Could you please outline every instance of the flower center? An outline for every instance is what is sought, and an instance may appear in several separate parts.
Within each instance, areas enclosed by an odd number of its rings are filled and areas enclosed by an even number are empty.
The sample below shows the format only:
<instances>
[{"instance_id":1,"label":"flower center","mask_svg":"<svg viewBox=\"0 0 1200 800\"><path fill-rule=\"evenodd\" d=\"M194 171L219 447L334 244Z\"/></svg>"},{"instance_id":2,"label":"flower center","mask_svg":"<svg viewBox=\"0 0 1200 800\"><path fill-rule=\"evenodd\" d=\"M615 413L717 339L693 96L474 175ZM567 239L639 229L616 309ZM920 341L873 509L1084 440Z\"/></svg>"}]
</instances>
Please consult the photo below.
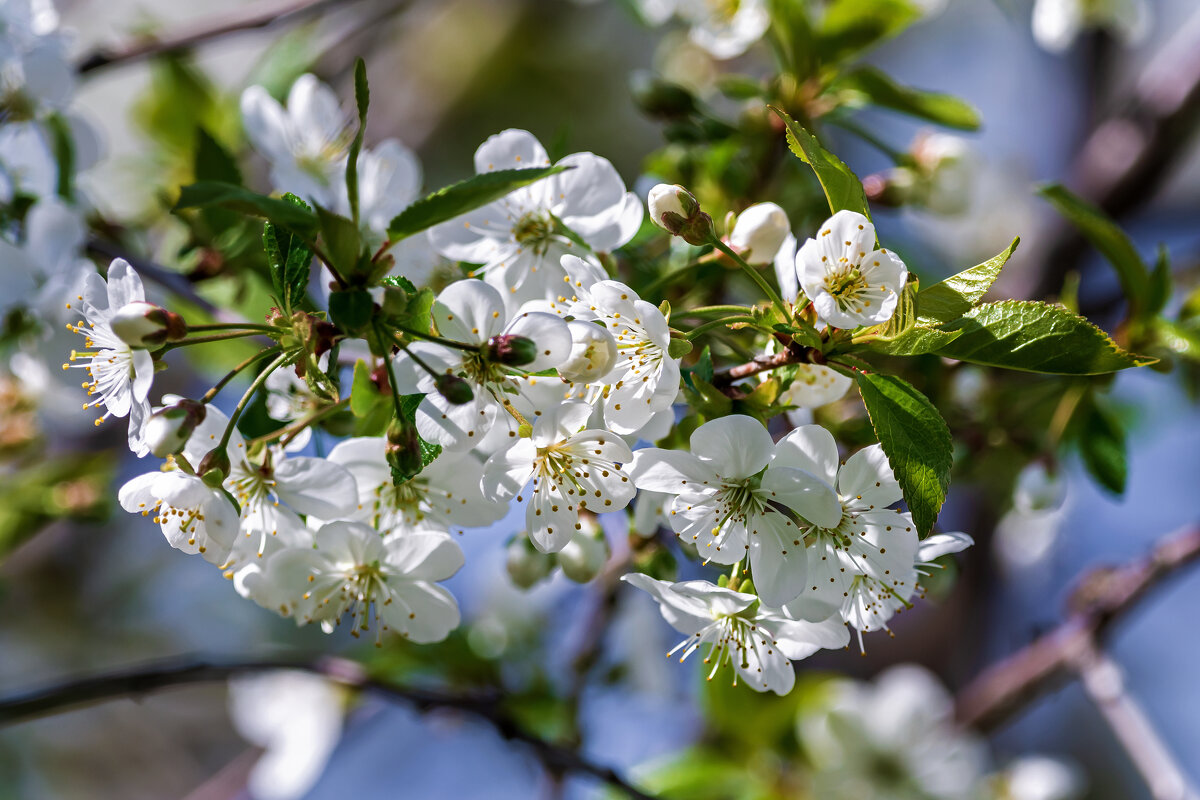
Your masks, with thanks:
<instances>
[{"instance_id":1,"label":"flower center","mask_svg":"<svg viewBox=\"0 0 1200 800\"><path fill-rule=\"evenodd\" d=\"M828 272L823 280L827 292L834 298L841 310L857 310L862 307L863 301L858 296L869 287L857 266L847 266L842 269Z\"/></svg>"},{"instance_id":2,"label":"flower center","mask_svg":"<svg viewBox=\"0 0 1200 800\"><path fill-rule=\"evenodd\" d=\"M524 248L529 248L539 255L544 254L555 237L555 223L549 214L543 211L532 211L523 215L512 228L512 234L516 241Z\"/></svg>"}]
</instances>

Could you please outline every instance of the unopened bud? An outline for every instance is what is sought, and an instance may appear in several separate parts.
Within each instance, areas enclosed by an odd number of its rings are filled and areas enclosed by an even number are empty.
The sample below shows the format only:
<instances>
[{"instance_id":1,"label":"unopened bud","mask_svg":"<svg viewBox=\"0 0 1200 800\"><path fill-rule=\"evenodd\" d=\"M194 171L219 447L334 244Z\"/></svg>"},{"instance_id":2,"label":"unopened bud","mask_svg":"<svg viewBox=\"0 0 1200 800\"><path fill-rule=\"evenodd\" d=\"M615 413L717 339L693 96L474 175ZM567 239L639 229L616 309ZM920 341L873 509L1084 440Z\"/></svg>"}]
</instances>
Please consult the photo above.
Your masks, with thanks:
<instances>
[{"instance_id":1,"label":"unopened bud","mask_svg":"<svg viewBox=\"0 0 1200 800\"><path fill-rule=\"evenodd\" d=\"M224 447L219 447L205 454L197 468L197 474L201 476L205 484L213 488L219 488L231 472L231 464L230 459Z\"/></svg>"},{"instance_id":2,"label":"unopened bud","mask_svg":"<svg viewBox=\"0 0 1200 800\"><path fill-rule=\"evenodd\" d=\"M663 184L658 184L650 190L647 200L651 219L658 226L694 245L702 245L710 243L716 235L711 217L702 211L696 198L682 186Z\"/></svg>"},{"instance_id":3,"label":"unopened bud","mask_svg":"<svg viewBox=\"0 0 1200 800\"><path fill-rule=\"evenodd\" d=\"M424 465L420 448L420 440L414 424L405 417L395 417L387 427L385 451L386 459L393 472L393 479L402 481L420 472Z\"/></svg>"},{"instance_id":4,"label":"unopened bud","mask_svg":"<svg viewBox=\"0 0 1200 800\"><path fill-rule=\"evenodd\" d=\"M493 337L487 343L487 358L492 361L510 366L522 366L533 362L537 357L537 346L534 341L524 336L507 334Z\"/></svg>"},{"instance_id":5,"label":"unopened bud","mask_svg":"<svg viewBox=\"0 0 1200 800\"><path fill-rule=\"evenodd\" d=\"M461 405L472 402L474 395L471 385L465 380L457 376L446 374L441 374L435 380L436 390L452 404Z\"/></svg>"},{"instance_id":6,"label":"unopened bud","mask_svg":"<svg viewBox=\"0 0 1200 800\"><path fill-rule=\"evenodd\" d=\"M142 301L137 301L126 305L117 310L109 321L110 328L116 336L131 347L143 348L160 345L167 341L176 341L184 338L187 332L186 323L180 315L153 304Z\"/></svg>"},{"instance_id":7,"label":"unopened bud","mask_svg":"<svg viewBox=\"0 0 1200 800\"><path fill-rule=\"evenodd\" d=\"M742 256L749 264L760 265L771 264L790 231L790 223L786 214L780 206L770 202L755 204L745 209L738 217L729 238L729 245Z\"/></svg>"},{"instance_id":8,"label":"unopened bud","mask_svg":"<svg viewBox=\"0 0 1200 800\"><path fill-rule=\"evenodd\" d=\"M558 368L560 376L574 382L585 383L596 381L611 371L617 360L617 347L613 335L604 327L589 321L575 320L568 323L572 339L572 348L567 361Z\"/></svg>"},{"instance_id":9,"label":"unopened bud","mask_svg":"<svg viewBox=\"0 0 1200 800\"><path fill-rule=\"evenodd\" d=\"M603 568L610 555L610 550L607 540L597 524L584 525L583 529L576 532L564 548L555 555L566 578L578 583L585 583L596 577Z\"/></svg>"},{"instance_id":10,"label":"unopened bud","mask_svg":"<svg viewBox=\"0 0 1200 800\"><path fill-rule=\"evenodd\" d=\"M203 421L206 415L206 405L193 400L183 399L178 402L162 409L151 415L144 426L144 438L152 454L160 458L179 452L184 446L198 424Z\"/></svg>"},{"instance_id":11,"label":"unopened bud","mask_svg":"<svg viewBox=\"0 0 1200 800\"><path fill-rule=\"evenodd\" d=\"M510 540L506 548L506 569L514 584L521 588L529 588L549 575L554 565L554 556L539 552L525 533L519 533Z\"/></svg>"}]
</instances>

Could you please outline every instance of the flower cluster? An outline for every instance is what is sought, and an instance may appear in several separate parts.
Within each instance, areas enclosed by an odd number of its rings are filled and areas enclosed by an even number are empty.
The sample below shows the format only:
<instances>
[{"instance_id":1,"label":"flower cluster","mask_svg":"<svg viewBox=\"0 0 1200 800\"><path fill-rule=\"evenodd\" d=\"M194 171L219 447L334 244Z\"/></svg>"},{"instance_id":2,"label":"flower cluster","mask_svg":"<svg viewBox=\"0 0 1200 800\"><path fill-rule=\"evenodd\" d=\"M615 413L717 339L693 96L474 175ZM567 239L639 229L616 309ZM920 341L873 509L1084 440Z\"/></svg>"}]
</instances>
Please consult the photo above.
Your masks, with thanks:
<instances>
[{"instance_id":1,"label":"flower cluster","mask_svg":"<svg viewBox=\"0 0 1200 800\"><path fill-rule=\"evenodd\" d=\"M686 637L673 651L683 660L703 646L713 675L725 663L753 690L786 693L793 685L792 661L882 628L921 591L920 578L928 562L972 543L962 533L919 537L912 515L895 507L903 493L879 444L843 459L831 432L815 423L772 433L761 416L711 412L691 433L687 448L671 437L684 396L700 379L680 366L698 332L674 328L667 305L658 306L612 275L606 253L631 241L645 214L607 160L586 152L566 157L546 177L426 230L428 249L469 266L434 293L430 273L395 258L390 219L418 193L421 169L410 152L393 139L357 154L358 181L342 180L355 138L333 92L306 74L294 84L284 107L254 86L241 99L248 132L270 164L273 184L331 215L357 208L363 250L350 268L313 245L296 258L318 253L333 278L326 311L284 299L258 323L187 324L177 314L147 302L140 278L124 260L110 264L107 281L92 273L76 302L83 319L71 327L86 340L67 364L87 371L88 404L104 417L128 417L131 450L165 459L161 467L131 480L118 493L123 509L155 521L171 546L216 565L242 595L284 616L332 630L345 620L353 634L394 632L417 643L441 640L460 623L457 601L444 585L466 558L453 534L497 523L514 503L523 507L524 534L509 546L509 570L518 583L529 586L547 574L552 557L572 580L587 581L600 572L612 552L599 519L626 513L640 490L634 527L650 543L661 521L702 562L733 567L729 577L669 582L635 570L623 579L655 597L667 621ZM722 239L694 197L680 186L656 186L649 195L652 222L742 269L761 285L783 320L824 334L875 329L892 318L908 279L898 256L877 244L874 226L861 214L839 211L799 248L784 210L769 202L746 208ZM152 378L171 349L252 336L272 341L197 399L168 396L151 405ZM531 134L511 129L488 139L475 154L478 174L551 166L546 152ZM845 368L796 362L781 407L812 407L838 400L849 384ZM310 455L309 441L348 406L360 421L323 456ZM259 391L280 428L248 439L238 427L243 411ZM214 401L242 370L256 377L229 414ZM780 294L756 270L774 263ZM796 347L787 337L771 336L771 347ZM346 311L350 296L363 305L363 315Z\"/></svg>"}]
</instances>

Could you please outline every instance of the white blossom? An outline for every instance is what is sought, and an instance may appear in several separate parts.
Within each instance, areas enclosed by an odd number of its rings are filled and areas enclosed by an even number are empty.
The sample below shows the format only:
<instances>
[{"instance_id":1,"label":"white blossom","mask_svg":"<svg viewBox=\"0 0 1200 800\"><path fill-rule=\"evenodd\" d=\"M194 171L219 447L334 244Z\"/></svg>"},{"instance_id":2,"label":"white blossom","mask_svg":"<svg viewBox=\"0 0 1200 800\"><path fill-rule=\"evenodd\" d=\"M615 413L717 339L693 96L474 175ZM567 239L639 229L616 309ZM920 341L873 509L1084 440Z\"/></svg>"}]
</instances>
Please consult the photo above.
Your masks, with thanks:
<instances>
[{"instance_id":1,"label":"white blossom","mask_svg":"<svg viewBox=\"0 0 1200 800\"><path fill-rule=\"evenodd\" d=\"M534 423L530 437L492 455L484 467L482 488L485 497L505 501L514 496L520 501L525 497L520 492L532 480L526 512L526 528L531 539L543 552L557 552L565 547L574 533L582 528L580 517L583 512L601 513L623 509L635 495L635 488L622 466L632 459L632 453L621 438L606 430L582 430L591 410L588 404L573 402L547 409Z\"/></svg>"},{"instance_id":2,"label":"white blossom","mask_svg":"<svg viewBox=\"0 0 1200 800\"><path fill-rule=\"evenodd\" d=\"M571 168L516 190L497 201L430 229L429 238L437 252L450 259L481 265L475 274L502 291L511 309L529 300L554 298L566 275L559 262L563 255L580 249L575 241L559 229L559 221L595 252L608 252L631 240L642 220L644 209L636 196L626 191L623 181L609 161L587 152L568 155L557 164ZM496 170L550 166L549 156L538 140L526 131L510 129L490 137L475 153L476 172L482 174Z\"/></svg>"},{"instance_id":3,"label":"white blossom","mask_svg":"<svg viewBox=\"0 0 1200 800\"><path fill-rule=\"evenodd\" d=\"M570 356L558 369L560 375L569 381L579 383L588 383L602 378L610 372L616 364L618 351L616 341L607 328L590 321L572 320L568 325L572 338L572 348Z\"/></svg>"},{"instance_id":4,"label":"white blossom","mask_svg":"<svg viewBox=\"0 0 1200 800\"><path fill-rule=\"evenodd\" d=\"M128 439L131 450L139 456L145 455L149 449L143 440L143 427L150 414L149 394L154 374L153 358L146 349L132 348L112 332L108 322L117 311L130 303L144 301L145 295L141 279L124 259L116 259L110 264L107 282L96 273L89 274L85 281L83 294L78 296L84 319L70 328L85 337L85 351L71 351L70 362L63 367L84 368L91 380L83 384L92 400L84 404L84 409L104 407L105 411L96 424L110 417L129 417Z\"/></svg>"},{"instance_id":5,"label":"white blossom","mask_svg":"<svg viewBox=\"0 0 1200 800\"><path fill-rule=\"evenodd\" d=\"M461 617L453 594L436 583L454 575L463 564L463 554L456 541L441 531L415 531L384 541L376 530L361 522L337 521L324 524L315 534L313 547L287 547L270 556L262 570L246 579L247 594L262 605L296 619L298 625L319 622L326 632L331 632L346 614L351 617L351 634L357 637L376 622L376 644L381 643L383 633L390 630L418 644L439 641L458 625Z\"/></svg>"},{"instance_id":6,"label":"white blossom","mask_svg":"<svg viewBox=\"0 0 1200 800\"><path fill-rule=\"evenodd\" d=\"M90 262L80 255L87 232L81 214L50 194L30 207L25 217L23 236L12 240L0 237L0 283L4 288L4 294L0 301L0 313L22 305L45 319L61 319L63 312L63 286L78 286L94 269Z\"/></svg>"},{"instance_id":7,"label":"white blossom","mask_svg":"<svg viewBox=\"0 0 1200 800\"><path fill-rule=\"evenodd\" d=\"M836 525L842 513L835 491L802 465L780 457L768 431L757 420L740 414L711 420L695 430L690 439L691 452L653 448L638 450L628 471L638 488L674 495L667 514L669 524L682 540L695 545L705 559L729 565L749 556L754 582L765 602L778 606L793 600L805 590L808 560L798 523L775 507L780 504L808 520L817 520L826 525Z\"/></svg>"},{"instance_id":8,"label":"white blossom","mask_svg":"<svg viewBox=\"0 0 1200 800\"><path fill-rule=\"evenodd\" d=\"M837 401L845 395L853 383L852 379L823 364L795 364L795 377L787 389L782 392L778 398L779 404L792 405L801 408L816 408Z\"/></svg>"},{"instance_id":9,"label":"white blossom","mask_svg":"<svg viewBox=\"0 0 1200 800\"><path fill-rule=\"evenodd\" d=\"M789 618L781 612L761 605L758 597L724 588L699 580L672 583L654 579L639 572L621 576L623 580L651 594L658 603L664 619L686 637L667 654L679 653L681 662L701 647L708 646L703 663L713 665L707 679L712 679L723 664L730 663L736 673L734 683L740 678L755 691L771 691L783 696L793 689L795 675L791 661L805 658L821 649L844 647L848 640L847 630L840 620L834 619L814 623Z\"/></svg>"},{"instance_id":10,"label":"white blossom","mask_svg":"<svg viewBox=\"0 0 1200 800\"><path fill-rule=\"evenodd\" d=\"M847 329L886 322L894 314L900 293L907 280L907 269L901 260L888 250L875 248L875 227L865 216L842 209L821 226L817 238L807 240L797 254L795 268L798 283L814 306L819 318L834 327Z\"/></svg>"},{"instance_id":11,"label":"white blossom","mask_svg":"<svg viewBox=\"0 0 1200 800\"><path fill-rule=\"evenodd\" d=\"M42 127L38 122L27 121L23 122L9 122L0 126L0 202L8 204L19 194L39 199L49 199L54 197L58 181L58 166L52 148Z\"/></svg>"},{"instance_id":12,"label":"white blossom","mask_svg":"<svg viewBox=\"0 0 1200 800\"><path fill-rule=\"evenodd\" d=\"M556 313L572 316L576 319L602 323L615 340L617 356L612 371L588 383L571 384L567 396L603 406L605 427L622 435L636 433L646 425L655 414L669 410L677 395L680 377L679 359L670 357L670 331L666 318L656 306L641 299L628 285L612 280L597 280L594 264L572 256L563 256L562 265L568 276L564 293L549 305Z\"/></svg>"},{"instance_id":13,"label":"white blossom","mask_svg":"<svg viewBox=\"0 0 1200 800\"><path fill-rule=\"evenodd\" d=\"M421 436L450 450L464 450L477 445L499 420L515 437L516 421L504 407L511 404L510 391L520 391L522 385L517 379L520 371L490 359L480 350L464 350L426 341L415 341L395 357L395 369L403 393L423 392L426 396L416 410L416 425ZM537 311L517 312L509 322L502 296L495 288L479 280L462 280L452 284L442 291L434 305L433 314L440 335L448 339L481 348L496 336L517 336L531 339L538 349L534 362L521 365L520 370L534 372L556 367L569 357L573 345L567 324L552 314ZM468 403L454 404L437 392L435 378L423 369L416 359L420 359L438 374L454 375L467 381L473 390L473 397Z\"/></svg>"},{"instance_id":14,"label":"white blossom","mask_svg":"<svg viewBox=\"0 0 1200 800\"><path fill-rule=\"evenodd\" d=\"M1019 758L1009 764L1002 770L988 778L992 795L997 800L1076 800L1084 795L1086 783L1078 768L1060 759L1041 755L1032 755Z\"/></svg>"},{"instance_id":15,"label":"white blossom","mask_svg":"<svg viewBox=\"0 0 1200 800\"><path fill-rule=\"evenodd\" d=\"M343 466L353 477L358 488L357 507L348 518L365 522L386 535L400 535L417 529L453 531L487 526L501 519L507 510L507 504L483 496L478 489L484 468L473 454L444 452L413 477L398 486L394 484L390 467L385 458L385 439L381 437L359 437L345 440L334 447L328 457L330 462Z\"/></svg>"},{"instance_id":16,"label":"white blossom","mask_svg":"<svg viewBox=\"0 0 1200 800\"><path fill-rule=\"evenodd\" d=\"M158 524L171 546L189 554L200 554L207 561L219 567L226 564L238 539L239 519L233 503L221 490L211 488L200 478L175 468L168 461L168 470L152 472L135 477L122 486L117 499L124 510L150 517Z\"/></svg>"}]
</instances>

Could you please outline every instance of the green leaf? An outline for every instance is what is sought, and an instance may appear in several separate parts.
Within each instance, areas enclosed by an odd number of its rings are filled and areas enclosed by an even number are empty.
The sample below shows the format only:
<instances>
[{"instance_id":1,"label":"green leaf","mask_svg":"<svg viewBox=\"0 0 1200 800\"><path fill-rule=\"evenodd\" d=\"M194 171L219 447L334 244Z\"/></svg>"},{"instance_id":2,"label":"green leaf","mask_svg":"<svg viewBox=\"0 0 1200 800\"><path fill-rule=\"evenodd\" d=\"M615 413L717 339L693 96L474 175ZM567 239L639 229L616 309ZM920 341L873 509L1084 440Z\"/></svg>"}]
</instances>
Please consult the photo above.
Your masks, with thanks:
<instances>
[{"instance_id":1,"label":"green leaf","mask_svg":"<svg viewBox=\"0 0 1200 800\"><path fill-rule=\"evenodd\" d=\"M1147 315L1157 315L1162 311L1171 295L1172 287L1172 272L1169 252L1165 245L1160 245L1154 268L1150 276L1146 310Z\"/></svg>"},{"instance_id":2,"label":"green leaf","mask_svg":"<svg viewBox=\"0 0 1200 800\"><path fill-rule=\"evenodd\" d=\"M1052 184L1040 188L1039 193L1055 206L1104 257L1115 270L1124 293L1130 305L1131 316L1140 316L1148 306L1150 278L1145 264L1131 241L1115 222L1102 211L1060 185Z\"/></svg>"},{"instance_id":3,"label":"green leaf","mask_svg":"<svg viewBox=\"0 0 1200 800\"><path fill-rule=\"evenodd\" d=\"M430 288L423 288L410 297L403 315L392 321L396 326L427 333L432 331L432 307L436 297Z\"/></svg>"},{"instance_id":4,"label":"green leaf","mask_svg":"<svg viewBox=\"0 0 1200 800\"><path fill-rule=\"evenodd\" d=\"M860 392L873 427L899 483L920 535L925 535L932 529L946 496L953 462L951 433L939 412L925 396L912 386L898 377L873 373L858 373L856 377Z\"/></svg>"},{"instance_id":5,"label":"green leaf","mask_svg":"<svg viewBox=\"0 0 1200 800\"><path fill-rule=\"evenodd\" d=\"M562 171L568 167L553 166L536 168L498 170L481 174L441 189L413 203L391 221L388 231L391 241L397 241L473 210L501 198L515 190Z\"/></svg>"},{"instance_id":6,"label":"green leaf","mask_svg":"<svg viewBox=\"0 0 1200 800\"><path fill-rule=\"evenodd\" d=\"M284 312L289 315L302 303L306 295L313 255L311 247L300 238L285 230L277 228L272 222L264 222L263 242L271 272L272 283L278 300L282 303ZM308 205L294 194L288 193L282 199L308 211Z\"/></svg>"},{"instance_id":7,"label":"green leaf","mask_svg":"<svg viewBox=\"0 0 1200 800\"><path fill-rule=\"evenodd\" d=\"M354 77L355 95L358 118L358 127L348 153L345 177L352 220L356 227L360 221L357 163L363 142L369 101L369 91L364 60L360 57L355 61Z\"/></svg>"},{"instance_id":8,"label":"green leaf","mask_svg":"<svg viewBox=\"0 0 1200 800\"><path fill-rule=\"evenodd\" d=\"M407 277L400 275L390 275L382 278L379 283L384 286L398 287L403 289L410 294L415 294L417 290L416 286Z\"/></svg>"},{"instance_id":9,"label":"green leaf","mask_svg":"<svg viewBox=\"0 0 1200 800\"><path fill-rule=\"evenodd\" d=\"M990 288L1020 243L1019 237L1014 239L1007 249L991 259L976 266L960 272L920 291L917 296L918 325L934 326L955 321L977 304Z\"/></svg>"},{"instance_id":10,"label":"green leaf","mask_svg":"<svg viewBox=\"0 0 1200 800\"><path fill-rule=\"evenodd\" d=\"M375 383L371 378L370 369L364 360L360 359L355 362L352 382L350 404L350 410L357 417L363 417L367 415L382 395Z\"/></svg>"},{"instance_id":11,"label":"green leaf","mask_svg":"<svg viewBox=\"0 0 1200 800\"><path fill-rule=\"evenodd\" d=\"M336 291L331 294L329 300L329 310L332 321L347 334L358 335L368 326L372 319L374 304L370 294L365 290L353 289L345 291Z\"/></svg>"},{"instance_id":12,"label":"green leaf","mask_svg":"<svg viewBox=\"0 0 1200 800\"><path fill-rule=\"evenodd\" d=\"M311 235L317 228L317 218L313 213L288 201L257 194L234 184L212 181L200 181L182 188L174 210L193 208L222 207L252 216L262 217L303 236Z\"/></svg>"},{"instance_id":13,"label":"green leaf","mask_svg":"<svg viewBox=\"0 0 1200 800\"><path fill-rule=\"evenodd\" d=\"M894 338L881 338L857 347L853 351L865 350L894 356L911 356L935 352L945 347L962 335L962 331L947 331L919 326L913 326Z\"/></svg>"},{"instance_id":14,"label":"green leaf","mask_svg":"<svg viewBox=\"0 0 1200 800\"><path fill-rule=\"evenodd\" d=\"M345 278L355 276L363 247L362 238L358 227L352 220L329 211L318 205L316 209L322 239L325 249L325 254L331 262L328 266L337 274Z\"/></svg>"},{"instance_id":15,"label":"green leaf","mask_svg":"<svg viewBox=\"0 0 1200 800\"><path fill-rule=\"evenodd\" d=\"M817 27L814 46L823 64L829 64L848 59L876 44L899 33L921 17L921 12L917 5L907 0L833 0L826 7L823 17Z\"/></svg>"},{"instance_id":16,"label":"green leaf","mask_svg":"<svg viewBox=\"0 0 1200 800\"><path fill-rule=\"evenodd\" d=\"M870 104L894 110L947 127L963 130L977 130L981 123L978 111L968 103L951 95L925 91L902 85L894 81L884 72L874 67L864 66L852 70L838 82L838 86L862 94Z\"/></svg>"},{"instance_id":17,"label":"green leaf","mask_svg":"<svg viewBox=\"0 0 1200 800\"><path fill-rule=\"evenodd\" d=\"M198 127L196 133L196 142L193 169L195 181L214 181L239 186L243 183L241 172L233 156L203 127Z\"/></svg>"},{"instance_id":18,"label":"green leaf","mask_svg":"<svg viewBox=\"0 0 1200 800\"><path fill-rule=\"evenodd\" d=\"M1079 434L1080 453L1084 464L1088 471L1102 487L1118 495L1123 494L1127 479L1126 437L1120 420L1100 403L1099 398L1092 396L1090 401L1080 411L1085 414Z\"/></svg>"},{"instance_id":19,"label":"green leaf","mask_svg":"<svg viewBox=\"0 0 1200 800\"><path fill-rule=\"evenodd\" d=\"M75 149L69 122L62 114L55 112L46 117L46 129L49 134L58 174L58 178L55 191L58 196L69 201L73 198L75 166Z\"/></svg>"},{"instance_id":20,"label":"green leaf","mask_svg":"<svg viewBox=\"0 0 1200 800\"><path fill-rule=\"evenodd\" d=\"M785 122L789 147L796 156L812 167L823 189L832 212L846 209L870 216L862 183L843 161L823 148L814 136L794 121L783 111L773 106L768 106Z\"/></svg>"},{"instance_id":21,"label":"green leaf","mask_svg":"<svg viewBox=\"0 0 1200 800\"><path fill-rule=\"evenodd\" d=\"M673 359L677 358L681 358L691 352L693 346L691 342L685 339L678 339L674 338L669 341L668 348L668 356Z\"/></svg>"},{"instance_id":22,"label":"green leaf","mask_svg":"<svg viewBox=\"0 0 1200 800\"><path fill-rule=\"evenodd\" d=\"M937 351L939 355L967 362L1022 371L1070 375L1090 375L1111 373L1122 369L1154 363L1156 359L1135 355L1122 350L1098 327L1060 306L1031 301L1008 300L977 306L944 330L961 332L960 336Z\"/></svg>"}]
</instances>

